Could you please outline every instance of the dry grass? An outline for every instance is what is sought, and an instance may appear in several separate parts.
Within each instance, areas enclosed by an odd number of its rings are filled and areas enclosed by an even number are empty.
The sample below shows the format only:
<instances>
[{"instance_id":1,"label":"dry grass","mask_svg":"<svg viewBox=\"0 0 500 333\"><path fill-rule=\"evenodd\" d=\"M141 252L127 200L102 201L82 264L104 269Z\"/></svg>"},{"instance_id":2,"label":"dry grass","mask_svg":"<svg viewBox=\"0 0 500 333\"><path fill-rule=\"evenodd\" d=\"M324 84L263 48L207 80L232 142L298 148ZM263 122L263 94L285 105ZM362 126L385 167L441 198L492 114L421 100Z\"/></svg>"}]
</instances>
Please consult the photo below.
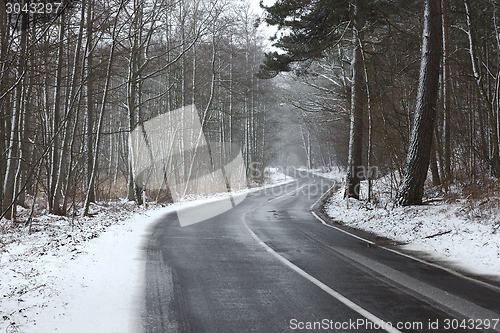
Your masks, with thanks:
<instances>
[{"instance_id":1,"label":"dry grass","mask_svg":"<svg viewBox=\"0 0 500 333\"><path fill-rule=\"evenodd\" d=\"M425 204L429 204L435 206L441 206L445 209L451 209L450 205L454 205L456 211L459 216L474 220L480 220L486 223L492 223L500 226L500 181L493 177L486 177L478 178L474 181L466 180L457 181L449 185L447 191L441 186L433 186L429 178L425 183L423 200ZM390 175L385 176L373 182L372 200L371 205L381 208L391 208L397 191L396 181L391 181Z\"/></svg>"},{"instance_id":2,"label":"dry grass","mask_svg":"<svg viewBox=\"0 0 500 333\"><path fill-rule=\"evenodd\" d=\"M442 191L443 195L444 203L453 204L459 204L462 206L457 215L471 219L488 221L496 224L500 224L500 184L497 179L490 177L485 177L475 182L467 181L458 182L451 185L446 193Z\"/></svg>"}]
</instances>

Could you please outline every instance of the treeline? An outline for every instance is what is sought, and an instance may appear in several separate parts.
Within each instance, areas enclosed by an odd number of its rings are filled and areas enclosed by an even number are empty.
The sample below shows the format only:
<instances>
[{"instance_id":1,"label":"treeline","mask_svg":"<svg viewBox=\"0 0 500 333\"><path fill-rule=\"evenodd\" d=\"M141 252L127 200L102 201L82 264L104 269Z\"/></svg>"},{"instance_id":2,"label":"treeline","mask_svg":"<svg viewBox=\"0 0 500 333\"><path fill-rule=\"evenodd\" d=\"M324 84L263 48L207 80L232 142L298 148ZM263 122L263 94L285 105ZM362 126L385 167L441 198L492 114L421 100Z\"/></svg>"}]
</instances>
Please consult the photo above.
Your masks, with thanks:
<instances>
[{"instance_id":1,"label":"treeline","mask_svg":"<svg viewBox=\"0 0 500 333\"><path fill-rule=\"evenodd\" d=\"M463 189L470 190L477 189L478 194L484 193L491 181L500 177L499 148L500 116L500 3L495 0L430 0L422 1L326 0L286 6L286 1L280 1L267 9L267 22L289 29L279 34L275 45L283 51L268 54L260 75L267 78L283 71L308 93L299 95L291 91L289 99L309 120L308 132L321 134L315 136L336 142L338 164L352 168L376 166L380 175L393 175L395 190L404 177L417 101L422 55L421 51L424 28L424 4L435 4L441 14L442 30L441 61L435 122L433 134L429 168L433 184L446 191L454 184L461 184ZM312 165L323 165L320 149L316 143L311 152ZM355 160L360 153L361 159Z\"/></svg>"},{"instance_id":2,"label":"treeline","mask_svg":"<svg viewBox=\"0 0 500 333\"><path fill-rule=\"evenodd\" d=\"M272 102L272 85L255 77L263 52L263 39L255 25L256 18L251 5L245 1L213 0L89 0L73 1L65 0L57 13L34 14L28 11L7 11L3 2L0 11L0 170L1 217L15 219L17 206L34 207L37 197L46 203L49 213L62 215L78 213L84 203L122 197L141 202L142 194L135 184L129 161L128 134L138 125L158 115L193 103L207 121L204 130L207 140L232 142L240 145L247 166L266 161L270 130L261 125Z\"/></svg>"}]
</instances>

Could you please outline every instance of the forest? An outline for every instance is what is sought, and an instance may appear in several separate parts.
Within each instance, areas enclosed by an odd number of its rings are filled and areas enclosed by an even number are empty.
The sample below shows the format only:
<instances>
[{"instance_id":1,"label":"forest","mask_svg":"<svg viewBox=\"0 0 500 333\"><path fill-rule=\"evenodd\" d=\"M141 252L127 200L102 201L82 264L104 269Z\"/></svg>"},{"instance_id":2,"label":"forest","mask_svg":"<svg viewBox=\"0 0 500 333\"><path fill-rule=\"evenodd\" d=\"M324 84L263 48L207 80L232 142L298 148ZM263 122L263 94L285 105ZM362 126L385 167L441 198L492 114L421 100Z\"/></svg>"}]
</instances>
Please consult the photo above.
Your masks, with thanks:
<instances>
[{"instance_id":1,"label":"forest","mask_svg":"<svg viewBox=\"0 0 500 333\"><path fill-rule=\"evenodd\" d=\"M358 182L389 175L395 197L402 205L421 203L428 169L430 177L426 187L444 193L474 198L498 195L500 171L500 33L499 29L500 3L496 0L428 0L417 1L389 0L278 0L259 4L245 0L61 0L60 5L47 1L3 1L0 5L0 176L1 210L2 228L15 221L19 206L30 212L22 221L29 224L38 206L50 214L68 216L88 213L89 202L127 199L135 202L170 200L167 194L146 192L136 184L130 165L128 135L147 120L184 106L195 105L203 121L203 132L211 142L232 142L241 148L249 182L258 182L251 166L291 165L330 169L339 167L347 173L347 194L357 199L371 199L371 194L356 192ZM414 174L420 174L415 197L405 197L405 184L412 184ZM274 26L270 42L266 30ZM376 168L377 173L361 172Z\"/></svg>"},{"instance_id":2,"label":"forest","mask_svg":"<svg viewBox=\"0 0 500 333\"><path fill-rule=\"evenodd\" d=\"M258 76L264 78L286 76L293 84L284 97L302 118L308 134L315 143L305 150L309 166L325 166L324 147L333 142L334 164L346 169L346 195L359 199L360 195L356 189L362 180L368 180L368 191L363 198L371 200L370 182L383 176L391 177L391 195L401 205L421 204L424 187L438 195L443 194L477 199L497 196L500 173L499 154L499 84L500 37L498 27L499 1L442 0L414 1L302 1L279 1L266 8L265 22L280 28L273 38L276 50L267 53ZM409 196L408 188L413 188L413 194Z\"/></svg>"},{"instance_id":3,"label":"forest","mask_svg":"<svg viewBox=\"0 0 500 333\"><path fill-rule=\"evenodd\" d=\"M1 53L0 178L2 217L15 220L17 206L34 208L36 200L41 200L49 213L57 215L78 214L84 203L125 198L139 202L143 199L130 169L128 138L130 132L140 124L158 115L185 105L195 105L206 120L203 133L212 141L236 142L243 150L247 164L268 159L266 147L270 141L272 121L263 121L272 103L272 82L256 79L255 74L262 59L264 38L260 35L252 5L246 2L192 0L188 1L154 0L84 1L65 1L58 12L41 14L22 11L23 6L18 7L18 13L2 4L0 23Z\"/></svg>"}]
</instances>

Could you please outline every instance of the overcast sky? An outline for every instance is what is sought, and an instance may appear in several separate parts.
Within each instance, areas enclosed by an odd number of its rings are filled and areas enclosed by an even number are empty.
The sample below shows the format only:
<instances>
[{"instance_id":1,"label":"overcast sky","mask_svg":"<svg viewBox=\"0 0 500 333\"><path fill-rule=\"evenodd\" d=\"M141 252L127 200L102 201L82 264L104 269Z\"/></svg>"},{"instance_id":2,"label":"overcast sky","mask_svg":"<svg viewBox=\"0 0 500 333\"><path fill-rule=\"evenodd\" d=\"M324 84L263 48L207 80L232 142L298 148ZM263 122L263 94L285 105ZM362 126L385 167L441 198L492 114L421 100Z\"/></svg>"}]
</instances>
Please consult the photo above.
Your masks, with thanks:
<instances>
[{"instance_id":1,"label":"overcast sky","mask_svg":"<svg viewBox=\"0 0 500 333\"><path fill-rule=\"evenodd\" d=\"M275 34L277 28L273 27L268 27L264 22L261 26L262 30L270 37ZM263 12L259 5L261 0L251 0L254 5L255 11L255 13L260 14L264 13ZM264 5L269 6L275 3L276 0L265 0L263 1ZM274 49L270 46L271 42L268 41L269 49Z\"/></svg>"},{"instance_id":2,"label":"overcast sky","mask_svg":"<svg viewBox=\"0 0 500 333\"><path fill-rule=\"evenodd\" d=\"M253 1L255 7L258 12L261 12L260 5L259 7L260 0L252 0L252 3ZM264 0L264 5L268 6L273 4L276 1L274 0Z\"/></svg>"}]
</instances>

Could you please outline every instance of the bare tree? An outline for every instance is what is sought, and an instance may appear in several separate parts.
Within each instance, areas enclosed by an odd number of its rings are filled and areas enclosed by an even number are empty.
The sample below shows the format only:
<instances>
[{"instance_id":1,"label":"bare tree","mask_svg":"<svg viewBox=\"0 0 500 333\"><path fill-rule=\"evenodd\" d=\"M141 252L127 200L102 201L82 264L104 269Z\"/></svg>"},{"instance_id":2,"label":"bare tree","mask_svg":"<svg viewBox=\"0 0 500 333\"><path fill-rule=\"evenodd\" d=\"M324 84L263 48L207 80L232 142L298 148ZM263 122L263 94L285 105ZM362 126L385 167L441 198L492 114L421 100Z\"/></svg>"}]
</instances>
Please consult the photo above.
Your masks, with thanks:
<instances>
[{"instance_id":1,"label":"bare tree","mask_svg":"<svg viewBox=\"0 0 500 333\"><path fill-rule=\"evenodd\" d=\"M498 128L495 113L493 106L493 102L488 92L488 88L481 70L481 66L482 62L479 57L477 50L476 39L474 35L472 19L470 12L469 0L464 0L465 11L467 16L467 34L469 42L469 50L473 74L481 96L486 106L489 124L490 141L492 146L492 150L490 155L490 165L496 177L500 177L500 156Z\"/></svg>"},{"instance_id":2,"label":"bare tree","mask_svg":"<svg viewBox=\"0 0 500 333\"><path fill-rule=\"evenodd\" d=\"M117 42L117 36L119 32L119 28L117 22L126 0L121 0L115 16L114 23L111 35L111 43L106 75L105 83L97 127L97 134L95 143L95 147L93 147L93 151L97 154L99 150L99 145L102 137L101 133L103 122L104 113L106 108L106 103L110 88L111 78L111 71L113 64ZM92 174L91 174L84 205L83 216L87 216L89 212L89 207L91 200L92 202L93 189L97 171L97 156L93 156Z\"/></svg>"}]
</instances>

